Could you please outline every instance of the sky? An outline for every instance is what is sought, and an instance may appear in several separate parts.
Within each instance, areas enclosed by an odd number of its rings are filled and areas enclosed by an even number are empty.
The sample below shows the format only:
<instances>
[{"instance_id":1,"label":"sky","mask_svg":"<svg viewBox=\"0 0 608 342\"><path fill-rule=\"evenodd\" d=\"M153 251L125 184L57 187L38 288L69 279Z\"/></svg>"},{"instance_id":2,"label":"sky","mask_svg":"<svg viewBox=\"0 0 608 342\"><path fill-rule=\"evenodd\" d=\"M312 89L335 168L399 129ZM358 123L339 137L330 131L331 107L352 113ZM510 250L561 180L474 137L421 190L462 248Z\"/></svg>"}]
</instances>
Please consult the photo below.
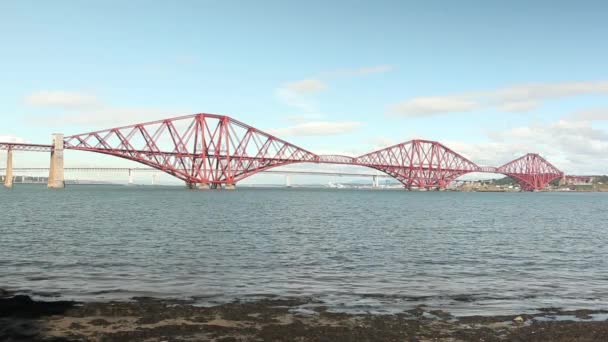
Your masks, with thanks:
<instances>
[{"instance_id":1,"label":"sky","mask_svg":"<svg viewBox=\"0 0 608 342\"><path fill-rule=\"evenodd\" d=\"M72 134L194 113L223 113L318 154L340 153L354 156L414 138L436 139L480 165L499 166L527 152L538 152L567 174L608 174L608 45L604 44L608 33L608 2L602 1L326 1L54 1L0 0L0 140L49 143L51 132ZM122 166L129 162L113 157L67 152L66 166ZM49 158L20 153L14 166L46 166ZM306 169L322 170L331 166L312 166Z\"/></svg>"}]
</instances>

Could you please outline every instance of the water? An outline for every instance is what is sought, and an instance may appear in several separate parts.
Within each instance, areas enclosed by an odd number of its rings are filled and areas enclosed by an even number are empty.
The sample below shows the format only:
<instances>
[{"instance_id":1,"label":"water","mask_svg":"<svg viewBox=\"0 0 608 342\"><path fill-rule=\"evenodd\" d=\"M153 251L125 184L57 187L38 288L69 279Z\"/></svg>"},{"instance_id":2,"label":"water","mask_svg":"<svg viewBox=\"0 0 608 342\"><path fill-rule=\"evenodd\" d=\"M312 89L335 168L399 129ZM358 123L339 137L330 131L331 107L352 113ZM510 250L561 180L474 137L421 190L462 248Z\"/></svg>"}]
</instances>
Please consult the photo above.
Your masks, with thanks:
<instances>
[{"instance_id":1,"label":"water","mask_svg":"<svg viewBox=\"0 0 608 342\"><path fill-rule=\"evenodd\" d=\"M135 188L114 186L74 186L61 191L50 191L38 186L17 185L13 190L0 190L0 288L29 291L35 295L87 300L125 299L135 296L192 298L202 305L267 296L309 296L325 302L333 310L359 312L395 312L423 304L457 314L502 314L528 312L543 307L607 309L608 299L608 193L483 193L278 189L240 189L236 191L189 191L179 188Z\"/></svg>"}]
</instances>

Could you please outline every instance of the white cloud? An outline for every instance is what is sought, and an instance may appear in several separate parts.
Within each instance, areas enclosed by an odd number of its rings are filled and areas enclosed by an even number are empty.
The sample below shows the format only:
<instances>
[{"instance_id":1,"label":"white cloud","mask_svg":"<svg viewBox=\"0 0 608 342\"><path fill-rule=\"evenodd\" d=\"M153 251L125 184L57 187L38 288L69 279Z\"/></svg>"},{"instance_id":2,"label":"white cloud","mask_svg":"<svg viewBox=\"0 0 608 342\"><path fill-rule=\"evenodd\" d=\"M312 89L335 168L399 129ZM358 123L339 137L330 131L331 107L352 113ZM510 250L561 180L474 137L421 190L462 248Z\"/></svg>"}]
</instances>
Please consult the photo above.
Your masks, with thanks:
<instances>
[{"instance_id":1,"label":"white cloud","mask_svg":"<svg viewBox=\"0 0 608 342\"><path fill-rule=\"evenodd\" d=\"M372 75L373 74L386 73L394 70L395 68L393 65L380 65L365 67L354 69L344 69L321 73L322 76L327 77L351 77Z\"/></svg>"},{"instance_id":2,"label":"white cloud","mask_svg":"<svg viewBox=\"0 0 608 342\"><path fill-rule=\"evenodd\" d=\"M286 120L293 123L299 124L310 121L318 121L324 118L326 116L325 115L317 113L309 113L311 114L291 115L286 117Z\"/></svg>"},{"instance_id":3,"label":"white cloud","mask_svg":"<svg viewBox=\"0 0 608 342\"><path fill-rule=\"evenodd\" d=\"M38 116L34 118L30 118L34 123L49 126L65 126L66 122L73 126L85 126L93 128L106 128L152 121L169 117L174 117L191 114L196 112L189 110L164 110L156 108L118 107L104 107L99 109L91 110L81 113L75 113L71 112L60 114L55 114L51 117L44 117Z\"/></svg>"},{"instance_id":4,"label":"white cloud","mask_svg":"<svg viewBox=\"0 0 608 342\"><path fill-rule=\"evenodd\" d=\"M494 96L499 100L506 101L543 100L543 99L556 98L588 94L608 94L608 81L576 81L572 82L541 83L531 84L526 84L503 88L488 92L488 96Z\"/></svg>"},{"instance_id":5,"label":"white cloud","mask_svg":"<svg viewBox=\"0 0 608 342\"><path fill-rule=\"evenodd\" d=\"M480 166L500 166L525 154L534 151L530 150L530 146L515 140L511 140L508 142L504 142L492 141L480 143L467 143L459 141L441 141L444 145Z\"/></svg>"},{"instance_id":6,"label":"white cloud","mask_svg":"<svg viewBox=\"0 0 608 342\"><path fill-rule=\"evenodd\" d=\"M453 96L438 97L420 97L409 100L392 106L391 111L404 116L413 117L420 117L432 115L445 112L464 112L471 111L478 108L479 104L475 101L471 99Z\"/></svg>"},{"instance_id":7,"label":"white cloud","mask_svg":"<svg viewBox=\"0 0 608 342\"><path fill-rule=\"evenodd\" d=\"M40 125L57 126L65 126L67 122L71 126L83 125L93 128L106 128L149 121L186 114L194 113L194 111L182 109L165 110L156 108L136 107L123 107L110 105L99 100L96 96L77 92L55 91L38 91L26 97L26 102L31 105L39 107L58 108L63 109L63 112L55 113L51 116L38 115L29 117L30 122Z\"/></svg>"},{"instance_id":8,"label":"white cloud","mask_svg":"<svg viewBox=\"0 0 608 342\"><path fill-rule=\"evenodd\" d=\"M24 139L13 135L0 135L0 142L20 143L24 143L28 142Z\"/></svg>"},{"instance_id":9,"label":"white cloud","mask_svg":"<svg viewBox=\"0 0 608 342\"><path fill-rule=\"evenodd\" d=\"M496 105L496 109L500 111L511 112L523 112L532 110L537 108L541 104L537 101L533 100L523 100L521 101L513 101L501 103Z\"/></svg>"},{"instance_id":10,"label":"white cloud","mask_svg":"<svg viewBox=\"0 0 608 342\"><path fill-rule=\"evenodd\" d=\"M368 144L369 144L371 149L362 153L359 154L359 155L371 152L373 150L375 150L394 145L403 141L398 142L390 138L383 136L379 136L368 140Z\"/></svg>"},{"instance_id":11,"label":"white cloud","mask_svg":"<svg viewBox=\"0 0 608 342\"><path fill-rule=\"evenodd\" d=\"M285 88L294 92L304 94L309 94L318 92L326 89L327 87L321 80L315 79L306 79L297 81L289 82L284 85L284 89Z\"/></svg>"},{"instance_id":12,"label":"white cloud","mask_svg":"<svg viewBox=\"0 0 608 342\"><path fill-rule=\"evenodd\" d=\"M25 98L25 102L30 105L40 107L57 107L67 109L84 109L98 107L100 104L96 97L92 95L77 92L59 91L51 91L45 90L32 93Z\"/></svg>"},{"instance_id":13,"label":"white cloud","mask_svg":"<svg viewBox=\"0 0 608 342\"><path fill-rule=\"evenodd\" d=\"M563 119L545 124L524 125L505 130L486 133L489 140L481 142L470 142L443 140L438 140L444 145L480 166L501 166L528 153L538 153L554 165L567 174L579 175L608 174L608 131L592 126L592 121L574 119L577 115L567 115ZM365 153L402 142L410 140L416 137L411 136L407 138L399 139L389 139L382 137L368 141L370 148Z\"/></svg>"},{"instance_id":14,"label":"white cloud","mask_svg":"<svg viewBox=\"0 0 608 342\"><path fill-rule=\"evenodd\" d=\"M360 68L353 71L352 75L366 75L380 73L385 73L394 70L394 67L390 65L376 65L378 66L366 67Z\"/></svg>"},{"instance_id":15,"label":"white cloud","mask_svg":"<svg viewBox=\"0 0 608 342\"><path fill-rule=\"evenodd\" d=\"M309 122L283 128L271 129L267 131L279 137L298 136L320 136L337 135L352 132L360 127L360 122L335 122L317 121L315 122Z\"/></svg>"},{"instance_id":16,"label":"white cloud","mask_svg":"<svg viewBox=\"0 0 608 342\"><path fill-rule=\"evenodd\" d=\"M315 112L317 111L316 103L312 97L313 94L320 92L326 89L326 85L320 80L309 79L305 80L295 81L286 83L281 87L276 90L277 97L286 104L304 111L308 113Z\"/></svg>"},{"instance_id":17,"label":"white cloud","mask_svg":"<svg viewBox=\"0 0 608 342\"><path fill-rule=\"evenodd\" d=\"M608 132L591 127L591 122L585 121L566 120L562 119L548 125L536 125L516 127L506 131L494 132L489 135L491 141L482 143L444 142L446 145L479 165L499 166L527 153L538 153L567 174L608 174Z\"/></svg>"},{"instance_id":18,"label":"white cloud","mask_svg":"<svg viewBox=\"0 0 608 342\"><path fill-rule=\"evenodd\" d=\"M542 106L544 100L584 95L599 94L608 94L608 81L576 81L572 82L540 83L518 85L483 91L467 92L436 96L415 97L390 107L390 113L409 117L428 116L446 113L470 111L485 108L493 108L501 111L518 112L528 111Z\"/></svg>"},{"instance_id":19,"label":"white cloud","mask_svg":"<svg viewBox=\"0 0 608 342\"><path fill-rule=\"evenodd\" d=\"M377 66L364 67L353 69L345 69L322 73L315 77L299 80L287 82L276 89L275 94L281 101L290 106L300 109L307 113L318 113L319 111L313 96L328 89L326 80L331 78L344 77L363 76L380 73L385 73L393 70L395 68L390 65L375 65Z\"/></svg>"},{"instance_id":20,"label":"white cloud","mask_svg":"<svg viewBox=\"0 0 608 342\"><path fill-rule=\"evenodd\" d=\"M575 120L580 120L599 121L608 120L608 108L591 108L593 109L582 110L574 113L572 116Z\"/></svg>"}]
</instances>

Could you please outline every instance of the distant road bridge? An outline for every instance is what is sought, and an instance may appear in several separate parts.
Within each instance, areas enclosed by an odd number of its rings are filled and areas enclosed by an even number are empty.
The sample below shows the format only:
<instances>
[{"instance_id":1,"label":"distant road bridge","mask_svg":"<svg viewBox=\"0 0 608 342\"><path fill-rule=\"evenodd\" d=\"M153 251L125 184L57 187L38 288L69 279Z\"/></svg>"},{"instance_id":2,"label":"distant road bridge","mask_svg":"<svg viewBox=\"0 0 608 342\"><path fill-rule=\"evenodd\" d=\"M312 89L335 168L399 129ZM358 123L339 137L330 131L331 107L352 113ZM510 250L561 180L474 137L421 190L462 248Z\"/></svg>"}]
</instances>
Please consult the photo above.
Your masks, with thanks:
<instances>
[{"instance_id":1,"label":"distant road bridge","mask_svg":"<svg viewBox=\"0 0 608 342\"><path fill-rule=\"evenodd\" d=\"M265 170L260 173L276 174L309 175L329 176L362 177L372 177L391 178L391 176L384 174L360 173L352 173L336 171L316 171L294 170ZM68 167L63 169L66 172L163 172L154 168L141 168L137 167L133 168L119 167ZM13 168L13 171L18 172L45 172L50 170L50 168L31 167L33 168ZM6 171L6 168L0 168L0 171Z\"/></svg>"},{"instance_id":2,"label":"distant road bridge","mask_svg":"<svg viewBox=\"0 0 608 342\"><path fill-rule=\"evenodd\" d=\"M7 150L6 186L12 186L12 151L51 152L48 182L49 188L60 188L64 186L64 150L88 151L131 160L166 173L184 181L189 188L207 189L212 188L234 189L236 183L258 172L266 172L275 167L301 163L356 165L377 170L401 182L405 188L443 189L460 176L474 172L499 173L510 177L519 183L522 189L528 191L541 190L554 179L565 178L565 174L538 154L530 153L497 167L481 167L439 142L419 139L408 141L355 157L340 155L319 155L294 145L286 141L227 116L202 113L68 136L64 138L62 134L54 134L51 145L7 143L0 142L0 149Z\"/></svg>"},{"instance_id":3,"label":"distant road bridge","mask_svg":"<svg viewBox=\"0 0 608 342\"><path fill-rule=\"evenodd\" d=\"M384 174L344 172L336 171L317 171L295 170L266 170L260 172L267 174L276 174L285 175L288 177L286 181L289 186L291 181L289 177L293 175L330 176L345 177L359 177L372 178L372 186L376 187L379 186L379 178L392 178L391 176ZM122 167L67 167L63 169L67 173L127 173L129 177L129 184L134 184L134 174L140 172L148 173L149 172L163 172L154 168L148 168L134 167L130 168ZM27 173L45 173L50 171L50 168L32 167L23 167L21 168L13 168L13 173L24 175ZM6 172L6 168L0 168L0 173Z\"/></svg>"}]
</instances>

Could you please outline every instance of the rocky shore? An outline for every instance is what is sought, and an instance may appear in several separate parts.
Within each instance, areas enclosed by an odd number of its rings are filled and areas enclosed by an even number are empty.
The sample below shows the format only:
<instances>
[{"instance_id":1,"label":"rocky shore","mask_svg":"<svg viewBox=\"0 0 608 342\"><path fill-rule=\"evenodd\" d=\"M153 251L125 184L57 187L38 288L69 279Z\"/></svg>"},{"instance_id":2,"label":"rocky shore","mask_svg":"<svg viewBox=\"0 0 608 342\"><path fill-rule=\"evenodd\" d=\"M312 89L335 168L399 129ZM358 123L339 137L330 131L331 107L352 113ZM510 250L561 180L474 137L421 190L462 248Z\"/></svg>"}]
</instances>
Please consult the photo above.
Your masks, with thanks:
<instances>
[{"instance_id":1,"label":"rocky shore","mask_svg":"<svg viewBox=\"0 0 608 342\"><path fill-rule=\"evenodd\" d=\"M608 341L608 322L604 318L608 312L584 310L566 312L551 308L541 309L536 315L452 317L448 312L428 310L424 305L396 315L351 314L330 312L320 304L309 298L287 299L266 299L253 302L236 302L207 308L195 306L191 302L148 298L136 298L127 302L85 303L66 301L34 301L29 296L11 294L0 290L0 341L248 341Z\"/></svg>"}]
</instances>

